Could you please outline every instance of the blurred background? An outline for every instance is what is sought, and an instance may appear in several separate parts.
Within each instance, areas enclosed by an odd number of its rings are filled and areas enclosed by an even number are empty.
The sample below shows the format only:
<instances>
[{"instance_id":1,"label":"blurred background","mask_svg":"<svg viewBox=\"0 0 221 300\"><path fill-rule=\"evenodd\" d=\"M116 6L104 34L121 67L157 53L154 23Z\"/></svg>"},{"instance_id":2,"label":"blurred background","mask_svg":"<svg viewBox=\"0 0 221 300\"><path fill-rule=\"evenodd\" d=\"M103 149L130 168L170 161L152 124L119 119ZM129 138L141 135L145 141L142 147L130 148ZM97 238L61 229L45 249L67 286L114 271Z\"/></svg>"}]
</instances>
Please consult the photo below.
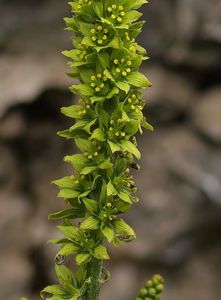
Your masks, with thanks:
<instances>
[{"instance_id":1,"label":"blurred background","mask_svg":"<svg viewBox=\"0 0 221 300\"><path fill-rule=\"evenodd\" d=\"M163 300L204 300L221 299L221 78L221 2L217 0L158 0L150 2L143 10L147 22L139 41L148 50L151 60L143 64L143 70L153 83L153 87L145 92L146 106L145 113L156 128L154 133L147 132L138 140L143 155L141 163L142 169L135 174L141 200L128 214L127 219L136 228L137 240L118 249L110 249L112 260L107 266L112 274L111 281L102 289L101 300L134 300L136 292L152 273L161 273L166 279L166 289ZM61 200L56 198L57 189L49 182L71 172L70 168L62 162L63 155L76 151L71 143L56 136L56 131L65 128L70 124L59 112L59 107L71 105L73 97L67 89L71 83L64 73L68 71L65 58L60 55L60 51L71 47L70 33L64 30L63 17L69 15L68 1L52 0L0 0L0 207L0 264L1 268L0 299L17 300L22 293L34 300L39 299L39 290L54 280L53 260L56 250L55 246L46 244L47 239L58 236L54 223L46 221L48 214L64 206Z\"/></svg>"}]
</instances>

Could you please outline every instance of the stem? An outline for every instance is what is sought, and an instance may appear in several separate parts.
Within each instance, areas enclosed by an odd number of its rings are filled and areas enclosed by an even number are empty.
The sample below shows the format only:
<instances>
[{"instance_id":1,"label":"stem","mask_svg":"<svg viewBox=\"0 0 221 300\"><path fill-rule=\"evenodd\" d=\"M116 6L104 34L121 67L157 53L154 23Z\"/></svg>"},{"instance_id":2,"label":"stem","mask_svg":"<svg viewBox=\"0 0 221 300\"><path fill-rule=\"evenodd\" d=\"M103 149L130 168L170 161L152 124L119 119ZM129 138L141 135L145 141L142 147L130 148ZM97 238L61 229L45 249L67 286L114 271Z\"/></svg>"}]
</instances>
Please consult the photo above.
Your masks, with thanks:
<instances>
[{"instance_id":1,"label":"stem","mask_svg":"<svg viewBox=\"0 0 221 300\"><path fill-rule=\"evenodd\" d=\"M100 285L99 281L101 270L102 265L102 261L95 258L92 258L91 262L88 264L87 273L88 277L92 278L91 279L91 283L89 285L88 283L87 289L83 297L83 300L97 300L99 299Z\"/></svg>"}]
</instances>

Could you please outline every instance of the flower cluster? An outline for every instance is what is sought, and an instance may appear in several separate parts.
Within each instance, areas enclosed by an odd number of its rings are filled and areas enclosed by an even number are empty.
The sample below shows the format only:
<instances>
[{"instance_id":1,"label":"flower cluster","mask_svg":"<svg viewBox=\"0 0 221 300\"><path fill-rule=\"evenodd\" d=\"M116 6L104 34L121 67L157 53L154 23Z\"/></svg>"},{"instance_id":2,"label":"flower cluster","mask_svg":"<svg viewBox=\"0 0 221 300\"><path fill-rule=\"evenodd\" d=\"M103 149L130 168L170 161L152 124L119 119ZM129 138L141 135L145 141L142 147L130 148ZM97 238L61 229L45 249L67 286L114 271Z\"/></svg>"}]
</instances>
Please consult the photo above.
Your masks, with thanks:
<instances>
[{"instance_id":1,"label":"flower cluster","mask_svg":"<svg viewBox=\"0 0 221 300\"><path fill-rule=\"evenodd\" d=\"M115 21L117 23L121 23L123 18L125 15L124 7L121 5L112 4L112 5L107 7L108 15L110 19L114 22Z\"/></svg>"},{"instance_id":2,"label":"flower cluster","mask_svg":"<svg viewBox=\"0 0 221 300\"><path fill-rule=\"evenodd\" d=\"M136 10L148 1L144 0L135 1L131 0L79 0L70 2L74 16L65 19L68 29L74 32L73 43L75 48L62 53L70 59L71 76L80 80L69 88L80 97L80 104L62 108L62 113L74 121L70 127L58 133L62 137L73 140L81 153L68 155L63 159L73 167L73 174L54 181L59 189L58 197L63 198L68 207L49 216L50 220L62 220L62 225L57 227L64 236L50 241L60 247L55 260L56 264L56 271L60 284L47 287L41 293L42 299L73 299L96 300L99 288L99 277L102 272L108 274L101 267L101 261L109 258L106 246L106 241L118 247L123 241L129 242L135 238L135 232L125 221L122 216L139 199L134 195L137 191L133 177L130 173L130 168L138 168L136 161L141 155L137 147L135 135L138 132L142 133L142 127L152 130L152 126L147 122L142 112L144 105L142 90L151 85L149 81L139 70L142 61L147 58L145 50L136 43L136 38L141 31L143 23L136 21L143 15ZM74 257L79 269L75 275L64 265L65 257L70 255ZM158 292L159 285L152 287L151 294L154 288Z\"/></svg>"},{"instance_id":3,"label":"flower cluster","mask_svg":"<svg viewBox=\"0 0 221 300\"><path fill-rule=\"evenodd\" d=\"M105 45L107 43L109 36L109 31L106 27L99 24L90 30L91 34L91 40L101 46L101 45Z\"/></svg>"},{"instance_id":4,"label":"flower cluster","mask_svg":"<svg viewBox=\"0 0 221 300\"><path fill-rule=\"evenodd\" d=\"M151 279L147 281L144 288L140 289L139 293L136 299L137 300L160 300L161 297L160 296L164 288L164 280L161 275L154 275Z\"/></svg>"}]
</instances>

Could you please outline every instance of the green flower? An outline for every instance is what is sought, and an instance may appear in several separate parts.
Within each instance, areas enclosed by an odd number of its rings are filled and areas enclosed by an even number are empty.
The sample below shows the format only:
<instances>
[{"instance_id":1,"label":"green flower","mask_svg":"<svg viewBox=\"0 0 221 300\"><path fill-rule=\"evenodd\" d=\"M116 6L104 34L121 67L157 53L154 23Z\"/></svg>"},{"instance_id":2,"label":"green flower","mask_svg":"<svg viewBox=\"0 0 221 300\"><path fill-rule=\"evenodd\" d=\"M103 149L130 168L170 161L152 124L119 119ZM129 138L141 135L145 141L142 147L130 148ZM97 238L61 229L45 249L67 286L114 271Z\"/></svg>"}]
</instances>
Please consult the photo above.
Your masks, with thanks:
<instances>
[{"instance_id":1,"label":"green flower","mask_svg":"<svg viewBox=\"0 0 221 300\"><path fill-rule=\"evenodd\" d=\"M119 28L124 28L126 25L134 22L142 16L142 13L140 13L132 9L137 5L135 5L129 0L128 1L120 2L119 4L114 1L107 0L106 3L106 7L105 14L106 18L103 18L103 22L109 23ZM135 8L137 8L140 6L138 5L139 6Z\"/></svg>"},{"instance_id":2,"label":"green flower","mask_svg":"<svg viewBox=\"0 0 221 300\"><path fill-rule=\"evenodd\" d=\"M104 182L102 189L104 192L104 195L101 197L99 202L91 199L85 199L84 203L89 213L85 218L85 219L81 225L81 228L85 230L101 230L103 235L109 242L114 244L114 245L118 246L120 242L119 237L120 235L129 236L134 239L135 238L135 234L132 228L123 220L118 218L117 215L129 209L130 205L126 204L118 198L118 202L113 196L106 196L107 191L104 190L108 188Z\"/></svg>"},{"instance_id":3,"label":"green flower","mask_svg":"<svg viewBox=\"0 0 221 300\"><path fill-rule=\"evenodd\" d=\"M50 240L51 243L59 244L61 248L57 254L57 256L67 256L75 254L75 259L77 264L80 265L88 263L93 257L104 260L105 259L109 259L109 256L107 252L106 247L101 244L99 240L95 240L90 231L79 228L75 225L69 222L64 226L58 226L58 229L64 234L65 238L63 239L58 239Z\"/></svg>"},{"instance_id":4,"label":"green flower","mask_svg":"<svg viewBox=\"0 0 221 300\"><path fill-rule=\"evenodd\" d=\"M85 5L90 5L90 6L92 5L92 1L90 0L76 0L68 3L70 4L72 8L72 12L77 13L79 13Z\"/></svg>"}]
</instances>

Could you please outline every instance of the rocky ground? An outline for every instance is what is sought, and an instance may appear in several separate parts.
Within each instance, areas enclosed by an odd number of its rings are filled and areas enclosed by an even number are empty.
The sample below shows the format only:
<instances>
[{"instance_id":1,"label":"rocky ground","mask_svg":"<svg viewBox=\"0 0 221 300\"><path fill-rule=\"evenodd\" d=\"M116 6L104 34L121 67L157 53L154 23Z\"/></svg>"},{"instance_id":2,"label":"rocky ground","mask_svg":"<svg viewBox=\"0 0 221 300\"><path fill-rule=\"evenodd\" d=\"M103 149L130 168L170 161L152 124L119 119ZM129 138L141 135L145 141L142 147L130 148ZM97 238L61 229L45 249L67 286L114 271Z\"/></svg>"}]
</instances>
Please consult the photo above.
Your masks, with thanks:
<instances>
[{"instance_id":1,"label":"rocky ground","mask_svg":"<svg viewBox=\"0 0 221 300\"><path fill-rule=\"evenodd\" d=\"M136 291L152 273L159 272L165 276L167 283L163 300L194 300L198 298L202 300L221 299L221 263L220 259L221 247L221 74L221 44L220 1L212 0L158 0L145 9L145 17L148 21L140 41L148 50L152 60L144 66L143 70L153 82L153 87L144 95L147 101L146 114L155 127L155 133L146 133L138 140L143 155L141 163L142 169L135 174L141 200L128 215L128 220L136 228L137 240L118 249L110 248L112 260L109 266L112 276L111 281L103 288L101 300L133 300ZM64 59L58 52L70 46L68 33L63 31L63 23L61 17L68 14L68 7L61 1L1 0L0 5L0 155L0 262L1 268L0 299L15 300L22 294L31 295L31 300L39 299L38 292L45 284L53 281L53 256L56 250L53 246L46 244L46 240L56 236L55 224L47 221L47 214L63 207L63 203L56 199L56 188L49 184L52 180L70 172L69 167L62 162L63 155L76 151L72 144L57 137L55 132L67 126L67 120L60 115L58 108L76 101L68 91L69 80L63 75L67 70Z\"/></svg>"}]
</instances>

